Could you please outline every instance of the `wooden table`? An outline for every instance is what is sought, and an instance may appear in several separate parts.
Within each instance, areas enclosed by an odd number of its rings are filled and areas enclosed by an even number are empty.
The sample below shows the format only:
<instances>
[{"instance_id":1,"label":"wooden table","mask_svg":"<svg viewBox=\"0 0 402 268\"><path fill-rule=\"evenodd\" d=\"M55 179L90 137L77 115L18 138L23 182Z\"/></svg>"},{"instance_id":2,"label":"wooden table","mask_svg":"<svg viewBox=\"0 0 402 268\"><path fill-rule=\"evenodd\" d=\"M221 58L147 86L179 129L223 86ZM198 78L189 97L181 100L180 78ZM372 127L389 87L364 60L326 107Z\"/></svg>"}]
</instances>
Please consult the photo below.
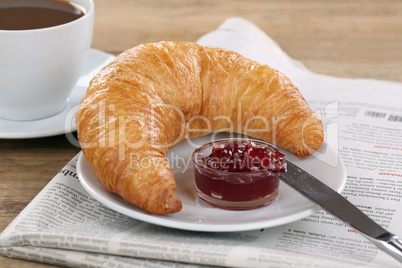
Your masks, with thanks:
<instances>
[{"instance_id":1,"label":"wooden table","mask_svg":"<svg viewBox=\"0 0 402 268\"><path fill-rule=\"evenodd\" d=\"M290 56L303 62L307 67L316 72L345 77L361 77L393 80L402 82L402 2L398 0L389 0L385 1L371 0L354 1L348 0L327 1L313 0L304 1L296 0L220 0L190 1L168 0L153 1L143 0L95 0L96 9L93 48L116 54L139 44L164 40L195 41L204 34L213 30L229 17L240 16L256 24L275 40ZM53 177L80 149L70 144L65 135L53 137L17 140L0 140L0 230L1 232ZM53 267L47 265L11 259L0 256L0 267Z\"/></svg>"}]
</instances>

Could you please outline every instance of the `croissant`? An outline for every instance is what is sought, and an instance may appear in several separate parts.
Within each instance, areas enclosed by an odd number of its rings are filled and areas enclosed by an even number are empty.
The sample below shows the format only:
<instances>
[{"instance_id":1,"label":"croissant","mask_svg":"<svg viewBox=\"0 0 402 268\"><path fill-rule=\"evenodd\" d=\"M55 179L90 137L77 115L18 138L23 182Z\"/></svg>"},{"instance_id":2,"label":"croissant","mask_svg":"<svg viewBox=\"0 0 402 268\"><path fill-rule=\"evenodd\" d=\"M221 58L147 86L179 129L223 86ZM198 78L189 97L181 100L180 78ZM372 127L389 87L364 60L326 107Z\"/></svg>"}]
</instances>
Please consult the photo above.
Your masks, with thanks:
<instances>
[{"instance_id":1,"label":"croissant","mask_svg":"<svg viewBox=\"0 0 402 268\"><path fill-rule=\"evenodd\" d=\"M160 215L177 212L183 207L176 193L176 186L172 171L166 159L167 151L181 141L218 131L235 132L241 133L276 144L298 156L308 156L319 148L324 140L322 122L308 105L297 88L279 71L246 58L232 51L219 48L210 48L188 42L166 42L140 45L124 52L104 68L94 77L81 101L76 117L78 137L83 152L96 177L105 188L146 212Z\"/></svg>"}]
</instances>

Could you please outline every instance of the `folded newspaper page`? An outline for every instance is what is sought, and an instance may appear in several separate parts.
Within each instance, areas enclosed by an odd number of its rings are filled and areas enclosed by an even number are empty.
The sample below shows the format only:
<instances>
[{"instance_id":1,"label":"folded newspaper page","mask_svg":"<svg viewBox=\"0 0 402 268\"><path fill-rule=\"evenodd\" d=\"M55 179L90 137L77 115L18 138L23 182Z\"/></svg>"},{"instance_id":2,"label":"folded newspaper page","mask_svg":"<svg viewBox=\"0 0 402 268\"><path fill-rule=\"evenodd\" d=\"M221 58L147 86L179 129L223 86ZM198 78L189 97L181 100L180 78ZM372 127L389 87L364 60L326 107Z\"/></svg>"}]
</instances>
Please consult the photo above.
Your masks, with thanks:
<instances>
[{"instance_id":1,"label":"folded newspaper page","mask_svg":"<svg viewBox=\"0 0 402 268\"><path fill-rule=\"evenodd\" d=\"M401 267L400 263L381 251L355 230L323 210L317 209L309 216L296 221L273 227L239 232L199 232L165 227L126 216L109 208L91 196L83 187L77 174L77 155L64 167L0 235L0 253L5 256L70 267L265 267ZM215 31L204 36L199 40L200 44L234 50L248 57L270 65L284 73L297 85L309 103L322 118L326 132L326 141L342 158L347 170L347 179L342 195L349 200L383 227L401 237L402 233L402 119L402 83L365 79L343 79L313 73L284 53L276 43L252 23L240 18L230 18ZM323 156L322 161L334 161ZM340 165L337 160L330 165Z\"/></svg>"}]
</instances>

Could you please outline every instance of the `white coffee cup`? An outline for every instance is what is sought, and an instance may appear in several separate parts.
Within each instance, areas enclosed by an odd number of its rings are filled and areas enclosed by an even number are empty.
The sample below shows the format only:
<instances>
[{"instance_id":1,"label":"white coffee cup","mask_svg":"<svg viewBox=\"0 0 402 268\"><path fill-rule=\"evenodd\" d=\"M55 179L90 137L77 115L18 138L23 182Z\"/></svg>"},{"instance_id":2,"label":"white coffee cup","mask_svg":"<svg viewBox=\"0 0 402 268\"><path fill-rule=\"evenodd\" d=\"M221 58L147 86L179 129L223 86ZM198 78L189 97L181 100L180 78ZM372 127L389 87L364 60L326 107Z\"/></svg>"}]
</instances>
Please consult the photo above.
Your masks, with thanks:
<instances>
[{"instance_id":1,"label":"white coffee cup","mask_svg":"<svg viewBox=\"0 0 402 268\"><path fill-rule=\"evenodd\" d=\"M79 78L92 41L94 18L94 5L93 0L73 0L72 2L82 6L85 10L85 15L73 21L53 27L29 30L0 30L0 117L9 120L35 120L51 116L61 111L67 103L67 99Z\"/></svg>"}]
</instances>

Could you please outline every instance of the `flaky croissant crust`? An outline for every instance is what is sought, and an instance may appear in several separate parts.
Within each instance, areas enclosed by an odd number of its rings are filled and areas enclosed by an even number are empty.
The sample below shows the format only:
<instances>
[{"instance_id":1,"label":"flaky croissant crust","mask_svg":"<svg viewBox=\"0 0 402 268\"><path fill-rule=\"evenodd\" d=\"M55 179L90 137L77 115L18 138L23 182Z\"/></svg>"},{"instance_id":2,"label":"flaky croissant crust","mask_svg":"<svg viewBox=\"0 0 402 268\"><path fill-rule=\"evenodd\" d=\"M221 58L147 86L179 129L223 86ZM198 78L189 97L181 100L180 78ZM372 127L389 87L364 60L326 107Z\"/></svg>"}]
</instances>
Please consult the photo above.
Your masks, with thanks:
<instances>
[{"instance_id":1,"label":"flaky croissant crust","mask_svg":"<svg viewBox=\"0 0 402 268\"><path fill-rule=\"evenodd\" d=\"M246 58L234 52L225 49L204 47L195 43L181 42L161 42L137 46L124 52L95 76L81 102L76 117L79 141L86 159L98 179L105 188L148 213L161 214L173 213L179 211L182 205L176 194L176 186L172 171L166 159L168 149L185 140L217 131L238 132L273 143L291 152L297 156L308 156L320 147L324 139L322 122L308 105L297 88L279 71Z\"/></svg>"}]
</instances>

